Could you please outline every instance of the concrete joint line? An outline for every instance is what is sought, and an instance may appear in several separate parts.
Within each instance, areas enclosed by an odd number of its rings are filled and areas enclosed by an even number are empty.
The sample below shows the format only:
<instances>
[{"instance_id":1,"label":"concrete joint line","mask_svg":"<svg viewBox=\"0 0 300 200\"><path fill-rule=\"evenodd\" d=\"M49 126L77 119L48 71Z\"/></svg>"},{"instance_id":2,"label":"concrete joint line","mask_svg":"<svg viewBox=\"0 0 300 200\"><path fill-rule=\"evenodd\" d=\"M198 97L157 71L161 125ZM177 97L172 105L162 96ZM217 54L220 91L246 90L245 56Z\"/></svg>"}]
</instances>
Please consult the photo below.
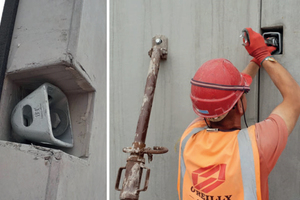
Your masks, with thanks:
<instances>
[{"instance_id":1,"label":"concrete joint line","mask_svg":"<svg viewBox=\"0 0 300 200\"><path fill-rule=\"evenodd\" d=\"M54 153L53 156L50 157L49 162L50 163L48 179L46 191L45 200L56 200L57 198L58 187L60 179L59 174L60 170L61 160L56 158Z\"/></svg>"}]
</instances>

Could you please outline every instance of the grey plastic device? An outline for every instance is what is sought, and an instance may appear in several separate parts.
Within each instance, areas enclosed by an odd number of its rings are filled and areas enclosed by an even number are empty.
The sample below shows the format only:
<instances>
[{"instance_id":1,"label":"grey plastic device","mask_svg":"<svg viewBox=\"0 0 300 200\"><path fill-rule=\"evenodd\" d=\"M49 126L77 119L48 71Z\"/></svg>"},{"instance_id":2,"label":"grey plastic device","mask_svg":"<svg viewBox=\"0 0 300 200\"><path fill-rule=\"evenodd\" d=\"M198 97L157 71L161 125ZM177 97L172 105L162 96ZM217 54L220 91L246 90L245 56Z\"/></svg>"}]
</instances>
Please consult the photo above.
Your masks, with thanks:
<instances>
[{"instance_id":1,"label":"grey plastic device","mask_svg":"<svg viewBox=\"0 0 300 200\"><path fill-rule=\"evenodd\" d=\"M29 141L63 147L67 147L69 148L73 147L73 139L70 115L67 97L65 95L60 89L55 86L48 83L45 83L38 88L18 103L15 107L12 113L11 120L12 127L14 132L21 137Z\"/></svg>"}]
</instances>

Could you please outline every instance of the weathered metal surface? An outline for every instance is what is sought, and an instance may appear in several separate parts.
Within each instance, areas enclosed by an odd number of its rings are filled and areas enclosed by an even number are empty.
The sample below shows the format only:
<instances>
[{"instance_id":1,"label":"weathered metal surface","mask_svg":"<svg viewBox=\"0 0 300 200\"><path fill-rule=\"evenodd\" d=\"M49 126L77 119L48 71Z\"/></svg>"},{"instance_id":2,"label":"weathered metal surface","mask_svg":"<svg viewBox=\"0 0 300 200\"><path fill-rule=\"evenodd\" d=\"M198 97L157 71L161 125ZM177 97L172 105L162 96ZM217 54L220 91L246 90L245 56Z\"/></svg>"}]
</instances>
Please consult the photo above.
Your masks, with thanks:
<instances>
[{"instance_id":1,"label":"weathered metal surface","mask_svg":"<svg viewBox=\"0 0 300 200\"><path fill-rule=\"evenodd\" d=\"M149 52L149 55L151 58L147 78L144 94L144 96L140 114L138 121L135 138L133 143L131 147L124 148L123 151L130 153L130 156L128 157L126 167L121 167L119 170L116 182L115 189L121 191L120 196L121 200L139 200L139 192L147 190L149 181L150 173L150 169L145 167L145 163L144 154L147 154L150 162L152 159L152 154L154 153L158 154L165 153L168 151L166 147L156 147L152 150L149 148L145 148L146 144L145 144L147 132L151 111L159 68L161 59L167 59L167 53L168 47L167 38L164 36L158 35L160 36L155 36L152 40L152 44L153 46ZM143 170L144 169L148 170L147 171L144 188L140 190L140 186ZM126 169L125 176L121 190L118 188L122 171L124 169Z\"/></svg>"},{"instance_id":2,"label":"weathered metal surface","mask_svg":"<svg viewBox=\"0 0 300 200\"><path fill-rule=\"evenodd\" d=\"M140 183L142 175L142 170L141 166L140 166L142 162L138 161L139 158L136 157L136 159L130 158L132 159L127 160L125 176L123 183L122 188L120 195L120 199L125 200L130 199L134 200L139 198L139 191Z\"/></svg>"},{"instance_id":3,"label":"weathered metal surface","mask_svg":"<svg viewBox=\"0 0 300 200\"><path fill-rule=\"evenodd\" d=\"M153 47L149 52L149 56L151 57L147 78L142 106L137 126L135 139L134 142L134 147L139 147L140 142L141 143L145 143L145 138L146 140L148 126L150 117L151 111L154 95L159 68L161 59L167 59L167 50L168 44L167 40L168 39L163 36L157 36L152 39L152 43ZM158 39L158 42L155 41Z\"/></svg>"}]
</instances>

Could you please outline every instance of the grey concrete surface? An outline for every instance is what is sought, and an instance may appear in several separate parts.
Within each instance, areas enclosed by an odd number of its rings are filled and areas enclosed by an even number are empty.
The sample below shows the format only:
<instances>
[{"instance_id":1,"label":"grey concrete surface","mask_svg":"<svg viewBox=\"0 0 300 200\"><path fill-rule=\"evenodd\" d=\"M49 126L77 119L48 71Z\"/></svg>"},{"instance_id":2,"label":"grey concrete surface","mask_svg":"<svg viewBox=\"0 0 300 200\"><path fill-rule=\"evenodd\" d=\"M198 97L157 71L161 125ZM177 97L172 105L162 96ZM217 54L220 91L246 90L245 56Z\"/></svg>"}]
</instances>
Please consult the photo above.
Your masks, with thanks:
<instances>
[{"instance_id":1,"label":"grey concrete surface","mask_svg":"<svg viewBox=\"0 0 300 200\"><path fill-rule=\"evenodd\" d=\"M15 25L7 67L6 77L12 82L6 82L19 86L19 91L3 89L5 98L2 98L2 104L14 105L46 81L60 88L68 97L70 108L74 137L74 148L64 150L71 154L80 157L84 157L88 155L89 141L91 133L92 119L94 100L94 92L96 87L93 81L96 78L89 76L88 72L96 62L100 62L96 56L92 57L95 51L102 48L102 46L95 50L95 45L87 48L78 46L83 42L86 43L94 38L81 33L81 24L86 22L90 23L90 19L84 19L83 7L84 3L81 1L45 1L37 3L33 1L20 2ZM8 138L10 126L9 120L11 111L2 106L3 112L6 116L5 123L0 125L7 131L0 133L0 138ZM18 97L15 101L11 101L10 96ZM91 32L96 28L92 27ZM85 48L84 51L78 49ZM85 62L88 60L88 64L81 62ZM88 29L83 29L88 32ZM99 34L101 32L96 30Z\"/></svg>"},{"instance_id":2,"label":"grey concrete surface","mask_svg":"<svg viewBox=\"0 0 300 200\"><path fill-rule=\"evenodd\" d=\"M50 152L39 151L32 146L19 144L0 141L0 151L1 149L0 160L1 172L0 176L1 180L0 182L1 198L4 199L44 199L47 190L48 176L49 168L50 164L48 160L44 159L46 157L50 157Z\"/></svg>"},{"instance_id":3,"label":"grey concrete surface","mask_svg":"<svg viewBox=\"0 0 300 200\"><path fill-rule=\"evenodd\" d=\"M127 1L116 0L111 2L110 59L110 166L110 191L111 199L118 199L120 193L114 190L114 186L118 168L126 164L127 155L121 151L123 147L131 146L134 139L136 127L142 101L145 83L150 59L147 53L151 47L151 38L155 35L161 34L167 36L169 45L168 60L161 63L147 137L146 144L150 147L157 145L168 147L169 153L162 155L154 155L151 163L146 162L146 166L151 169L150 181L148 191L140 193L140 199L172 200L177 199L177 176L178 154L178 142L184 130L196 116L192 109L189 96L190 90L190 80L198 68L206 61L213 58L223 57L228 59L241 71L249 62L250 58L242 46L242 41L239 36L243 28L250 26L257 30L259 29L260 11L260 1L240 1L236 0L222 1L177 1L169 0L163 1L155 0L137 1L139 0ZM249 124L256 122L257 112L257 83L255 79L251 87L252 91L247 95L248 103L247 119Z\"/></svg>"},{"instance_id":4,"label":"grey concrete surface","mask_svg":"<svg viewBox=\"0 0 300 200\"><path fill-rule=\"evenodd\" d=\"M299 10L300 2L296 0L280 1L262 0L262 13L261 24L262 28L271 27L283 26L283 54L275 56L275 59L285 67L292 75L300 85L300 78L299 63L298 59L300 51L298 45L300 42L300 37ZM290 136L286 147L269 177L269 187L270 199L278 200L281 199L300 199L300 149L299 145L300 141L300 126L299 121ZM264 70L263 70L261 74L260 99L260 119L266 118L270 113L282 100L280 93L276 88Z\"/></svg>"},{"instance_id":5,"label":"grey concrete surface","mask_svg":"<svg viewBox=\"0 0 300 200\"><path fill-rule=\"evenodd\" d=\"M0 194L7 199L62 199L106 199L106 0L100 0L85 1L79 0L39 1L29 0L20 2L11 47L0 107L0 141L1 153L0 168L5 170L1 178ZM11 111L17 102L45 80L61 88L67 95L69 102L75 142L73 149L53 148L49 150L33 147L29 144L12 137L11 127L9 121ZM58 152L58 157L52 152Z\"/></svg>"}]
</instances>

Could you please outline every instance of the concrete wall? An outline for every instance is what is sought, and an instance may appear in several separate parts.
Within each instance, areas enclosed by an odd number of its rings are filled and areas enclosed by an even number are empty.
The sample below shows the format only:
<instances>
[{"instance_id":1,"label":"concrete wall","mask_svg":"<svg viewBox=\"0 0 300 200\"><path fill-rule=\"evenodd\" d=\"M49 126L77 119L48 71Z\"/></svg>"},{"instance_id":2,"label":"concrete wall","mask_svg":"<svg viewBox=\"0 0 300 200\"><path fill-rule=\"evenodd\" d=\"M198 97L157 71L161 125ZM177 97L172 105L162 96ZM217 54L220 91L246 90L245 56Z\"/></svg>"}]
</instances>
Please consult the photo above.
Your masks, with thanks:
<instances>
[{"instance_id":1,"label":"concrete wall","mask_svg":"<svg viewBox=\"0 0 300 200\"><path fill-rule=\"evenodd\" d=\"M157 145L168 147L169 153L162 155L154 155L153 160L149 165L146 161L146 166L151 169L150 181L148 191L140 193L140 199L172 200L177 199L177 176L178 154L178 142L184 130L196 116L192 109L189 96L190 90L190 80L198 68L206 61L213 58L223 57L228 59L241 71L249 62L250 58L242 46L242 41L239 36L243 28L252 27L258 31L260 24L260 1L241 1L237 0L219 1L197 1L151 0L141 1L137 0L129 1L111 1L110 62L110 118L110 178L110 191L111 199L117 199L120 193L114 190L116 175L119 167L125 166L127 155L121 151L123 147L131 146L134 139L136 127L142 101L150 58L147 54L151 47L151 40L154 35L161 34L167 36L169 44L168 60L161 63L147 137L146 144L150 147ZM252 91L247 95L248 103L247 119L249 124L253 124L256 120L257 114L257 81L255 80L251 87Z\"/></svg>"},{"instance_id":2,"label":"concrete wall","mask_svg":"<svg viewBox=\"0 0 300 200\"><path fill-rule=\"evenodd\" d=\"M299 47L296 45L300 43L300 25L298 21L300 16L299 11L300 2L295 0L290 0L283 2L278 0L274 1L268 0L262 0L262 13L261 24L262 28L271 27L283 26L283 54L275 56L275 57L292 75L300 85L300 74L298 56L299 58L300 51ZM269 177L270 199L299 199L300 195L300 149L299 145L300 141L300 126L299 121L290 136L286 147ZM270 113L282 100L280 93L276 88L264 70L263 69L261 75L260 98L260 119L266 118Z\"/></svg>"},{"instance_id":3,"label":"concrete wall","mask_svg":"<svg viewBox=\"0 0 300 200\"><path fill-rule=\"evenodd\" d=\"M105 199L106 195L106 0L100 0L85 1L79 0L39 1L30 0L26 1L20 1L13 36L1 101L0 110L1 129L0 138L1 157L0 161L1 177L1 183L0 192L3 199ZM69 149L45 146L38 144L32 145L28 142L14 136L10 124L10 113L18 101L44 82L49 82L59 87L68 97L70 108L74 139L74 147Z\"/></svg>"}]
</instances>

